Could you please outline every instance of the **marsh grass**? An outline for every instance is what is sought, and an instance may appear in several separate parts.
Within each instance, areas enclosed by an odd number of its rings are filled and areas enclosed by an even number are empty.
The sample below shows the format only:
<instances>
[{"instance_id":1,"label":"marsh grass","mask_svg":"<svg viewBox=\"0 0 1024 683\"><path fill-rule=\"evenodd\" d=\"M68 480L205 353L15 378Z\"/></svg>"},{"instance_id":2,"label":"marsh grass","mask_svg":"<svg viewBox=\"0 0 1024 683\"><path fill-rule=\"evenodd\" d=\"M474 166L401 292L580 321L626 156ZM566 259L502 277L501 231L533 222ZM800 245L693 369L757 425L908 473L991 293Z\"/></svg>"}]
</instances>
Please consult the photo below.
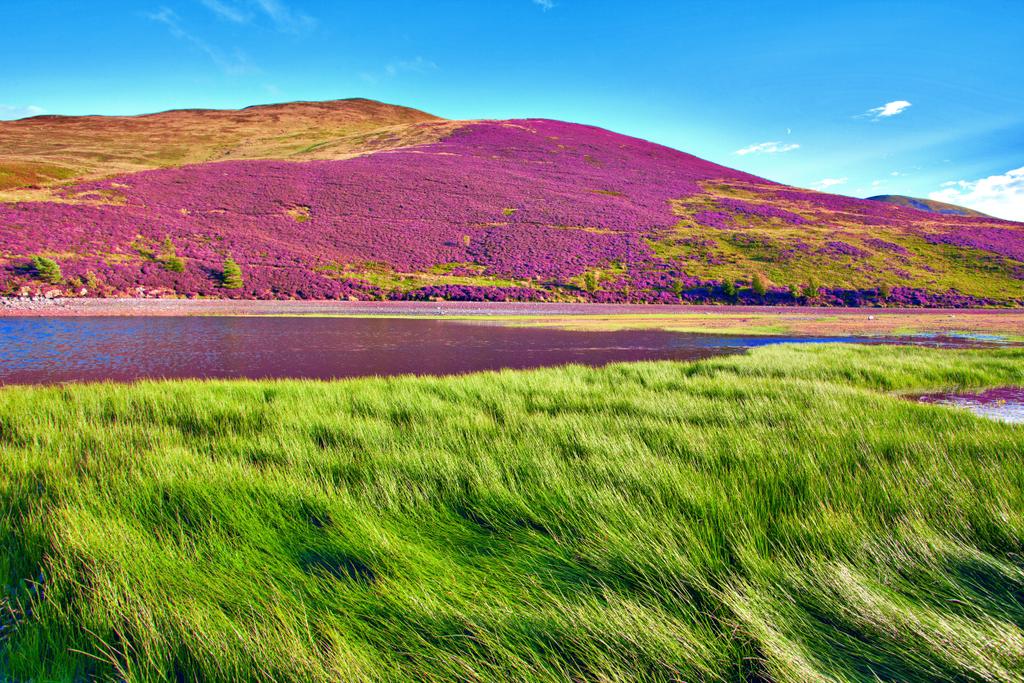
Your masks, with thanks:
<instances>
[{"instance_id":1,"label":"marsh grass","mask_svg":"<svg viewBox=\"0 0 1024 683\"><path fill-rule=\"evenodd\" d=\"M822 345L760 348L748 355L689 363L650 363L479 374L452 378L402 378L331 382L158 382L0 390L0 574L0 670L15 680L604 680L1019 680L1024 660L1024 430L947 408L906 402L894 392L1024 383L1024 350L964 351Z\"/></svg>"}]
</instances>

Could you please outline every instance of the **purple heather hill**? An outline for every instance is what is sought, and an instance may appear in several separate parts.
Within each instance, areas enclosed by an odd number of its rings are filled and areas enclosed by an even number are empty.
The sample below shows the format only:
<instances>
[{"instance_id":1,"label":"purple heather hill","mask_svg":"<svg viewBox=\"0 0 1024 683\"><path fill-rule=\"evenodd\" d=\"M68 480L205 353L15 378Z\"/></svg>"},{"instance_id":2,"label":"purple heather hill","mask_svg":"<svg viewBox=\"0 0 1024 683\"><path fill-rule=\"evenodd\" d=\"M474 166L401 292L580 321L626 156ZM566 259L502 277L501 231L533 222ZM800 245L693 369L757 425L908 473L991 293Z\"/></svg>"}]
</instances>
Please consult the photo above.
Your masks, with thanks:
<instances>
[{"instance_id":1,"label":"purple heather hill","mask_svg":"<svg viewBox=\"0 0 1024 683\"><path fill-rule=\"evenodd\" d=\"M1024 232L1019 224L987 219L931 214L887 204L789 188L659 145L588 126L530 119L464 124L442 141L341 160L303 161L262 160L228 161L154 170L64 188L68 202L0 203L0 293L40 284L28 257L46 253L60 262L67 283L97 294L134 294L139 287L171 294L265 298L426 297L667 301L714 299L723 289L712 280L695 277L690 270L695 258L725 270L736 256L717 250L723 240L766 264L769 259L817 259L808 268L843 263L842 276L866 269L900 279L914 253L898 241L912 238L925 246L972 249L1013 261L987 263L1024 278ZM221 286L220 269L228 254L243 266L245 287L231 291ZM184 272L173 272L159 254L167 238L186 265ZM594 269L608 270L597 291L584 291L581 275ZM395 289L395 277L418 276L419 290ZM813 250L804 240L803 233L817 235Z\"/></svg>"},{"instance_id":2,"label":"purple heather hill","mask_svg":"<svg viewBox=\"0 0 1024 683\"><path fill-rule=\"evenodd\" d=\"M48 203L0 205L0 224L19 226L4 237L4 249L15 252L75 252L98 256L127 249L139 236L154 242L170 237L179 246L179 255L213 266L228 252L243 263L276 268L338 264L382 263L401 272L423 270L439 264L470 262L485 266L487 274L510 277L569 278L592 266L612 261L635 263L651 256L641 238L677 222L668 200L698 193L700 180L724 178L755 181L759 179L662 146L589 127L544 120L470 124L439 143L338 161L230 161L142 172L113 180L77 185L72 192L119 197L124 204L95 206Z\"/></svg>"}]
</instances>

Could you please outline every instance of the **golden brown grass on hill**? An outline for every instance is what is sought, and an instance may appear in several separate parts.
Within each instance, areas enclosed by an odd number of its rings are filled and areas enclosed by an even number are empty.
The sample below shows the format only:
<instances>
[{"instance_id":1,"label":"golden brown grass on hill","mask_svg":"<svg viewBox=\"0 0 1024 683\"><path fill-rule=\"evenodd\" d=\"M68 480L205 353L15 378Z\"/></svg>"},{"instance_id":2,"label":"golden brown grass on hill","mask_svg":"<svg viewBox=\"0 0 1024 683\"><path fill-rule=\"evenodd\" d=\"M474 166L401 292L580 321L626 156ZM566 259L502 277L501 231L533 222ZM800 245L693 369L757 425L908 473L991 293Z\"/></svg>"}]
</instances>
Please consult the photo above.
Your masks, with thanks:
<instances>
[{"instance_id":1,"label":"golden brown grass on hill","mask_svg":"<svg viewBox=\"0 0 1024 683\"><path fill-rule=\"evenodd\" d=\"M50 198L45 188L70 181L110 176L154 168L232 159L340 159L363 153L436 141L459 124L413 109L362 99L325 102L306 102L248 107L240 110L179 110L134 117L110 116L41 116L15 121L0 122L0 189L8 199Z\"/></svg>"}]
</instances>

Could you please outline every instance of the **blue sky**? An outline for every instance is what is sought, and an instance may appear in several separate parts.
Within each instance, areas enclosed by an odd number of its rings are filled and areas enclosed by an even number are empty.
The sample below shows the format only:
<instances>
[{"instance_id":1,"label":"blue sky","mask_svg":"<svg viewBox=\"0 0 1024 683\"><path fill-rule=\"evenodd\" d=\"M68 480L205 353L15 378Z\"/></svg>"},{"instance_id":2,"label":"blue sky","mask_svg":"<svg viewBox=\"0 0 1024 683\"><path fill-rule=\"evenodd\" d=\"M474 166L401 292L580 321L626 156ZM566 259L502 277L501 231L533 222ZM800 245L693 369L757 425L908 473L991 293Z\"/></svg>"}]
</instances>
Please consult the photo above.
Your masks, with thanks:
<instances>
[{"instance_id":1,"label":"blue sky","mask_svg":"<svg viewBox=\"0 0 1024 683\"><path fill-rule=\"evenodd\" d=\"M6 67L0 79L0 119L38 113L129 114L188 107L233 107L290 100L366 97L413 106L450 118L546 117L593 124L663 143L714 161L787 183L858 196L892 193L939 197L1024 221L1024 1L750 2L563 0L421 0L417 1L207 0L60 1L24 0L6 5L0 32L0 54Z\"/></svg>"}]
</instances>

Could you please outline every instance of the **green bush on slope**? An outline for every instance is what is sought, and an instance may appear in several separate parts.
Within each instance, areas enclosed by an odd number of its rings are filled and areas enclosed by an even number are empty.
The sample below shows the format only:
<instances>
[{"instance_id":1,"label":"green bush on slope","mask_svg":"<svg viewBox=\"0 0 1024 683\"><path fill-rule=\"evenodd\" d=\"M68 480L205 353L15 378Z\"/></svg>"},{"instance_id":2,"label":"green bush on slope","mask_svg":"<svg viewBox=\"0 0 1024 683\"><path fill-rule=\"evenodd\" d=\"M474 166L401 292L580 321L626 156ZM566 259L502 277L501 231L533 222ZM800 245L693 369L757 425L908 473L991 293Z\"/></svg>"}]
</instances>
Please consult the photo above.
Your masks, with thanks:
<instances>
[{"instance_id":1,"label":"green bush on slope","mask_svg":"<svg viewBox=\"0 0 1024 683\"><path fill-rule=\"evenodd\" d=\"M60 266L51 258L36 255L32 257L32 261L33 267L40 279L47 283L56 285L63 281L63 277Z\"/></svg>"}]
</instances>

